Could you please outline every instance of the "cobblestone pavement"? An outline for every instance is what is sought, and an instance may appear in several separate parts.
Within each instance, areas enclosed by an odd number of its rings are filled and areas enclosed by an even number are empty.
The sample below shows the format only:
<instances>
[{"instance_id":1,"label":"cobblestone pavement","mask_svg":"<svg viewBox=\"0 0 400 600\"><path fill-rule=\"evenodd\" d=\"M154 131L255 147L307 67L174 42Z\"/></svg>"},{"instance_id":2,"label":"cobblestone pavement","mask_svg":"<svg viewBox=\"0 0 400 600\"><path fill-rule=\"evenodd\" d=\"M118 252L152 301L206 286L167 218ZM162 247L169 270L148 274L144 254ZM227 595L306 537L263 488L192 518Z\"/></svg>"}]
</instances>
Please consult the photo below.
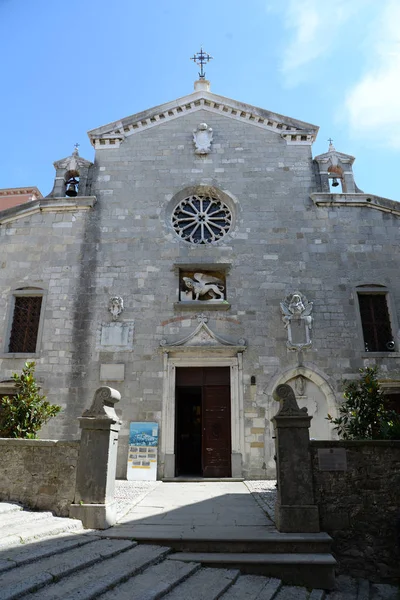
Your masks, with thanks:
<instances>
[{"instance_id":1,"label":"cobblestone pavement","mask_svg":"<svg viewBox=\"0 0 400 600\"><path fill-rule=\"evenodd\" d=\"M254 498L259 505L267 514L274 523L275 521L274 517L275 513L275 505L277 493L276 488L276 480L248 480L244 482Z\"/></svg>"},{"instance_id":2,"label":"cobblestone pavement","mask_svg":"<svg viewBox=\"0 0 400 600\"><path fill-rule=\"evenodd\" d=\"M115 485L115 496L117 516L117 521L121 518L135 506L149 493L161 483L160 481L136 481L116 480Z\"/></svg>"}]
</instances>

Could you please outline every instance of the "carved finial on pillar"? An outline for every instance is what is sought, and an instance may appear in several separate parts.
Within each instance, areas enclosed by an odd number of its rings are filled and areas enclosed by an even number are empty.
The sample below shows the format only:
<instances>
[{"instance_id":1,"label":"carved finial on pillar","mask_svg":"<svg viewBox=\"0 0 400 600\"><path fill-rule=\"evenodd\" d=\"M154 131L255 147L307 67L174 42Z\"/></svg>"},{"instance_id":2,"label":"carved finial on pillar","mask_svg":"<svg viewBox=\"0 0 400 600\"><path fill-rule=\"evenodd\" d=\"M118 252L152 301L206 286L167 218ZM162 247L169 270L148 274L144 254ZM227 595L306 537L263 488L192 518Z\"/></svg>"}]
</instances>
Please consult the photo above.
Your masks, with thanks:
<instances>
[{"instance_id":1,"label":"carved finial on pillar","mask_svg":"<svg viewBox=\"0 0 400 600\"><path fill-rule=\"evenodd\" d=\"M275 400L281 403L280 408L276 416L307 416L308 412L306 407L301 408L298 406L294 392L290 385L286 384L280 384L276 389L273 394Z\"/></svg>"},{"instance_id":2,"label":"carved finial on pillar","mask_svg":"<svg viewBox=\"0 0 400 600\"><path fill-rule=\"evenodd\" d=\"M288 384L281 384L275 390L273 394L274 399L279 401L281 405L279 412L271 419L274 426L277 473L277 499L275 509L275 523L279 532L319 532L319 517L318 508L314 500L313 479L311 461L309 449L309 428L312 417L308 416L306 407L300 409L297 403L294 392Z\"/></svg>"},{"instance_id":3,"label":"carved finial on pillar","mask_svg":"<svg viewBox=\"0 0 400 600\"><path fill-rule=\"evenodd\" d=\"M96 390L91 407L85 411L80 419L81 437L79 456L77 465L75 495L74 502L70 507L70 517L80 519L86 528L97 529L106 529L116 523L116 506L114 497L118 443L118 438L121 422L115 412L114 405L122 398L117 390L104 386Z\"/></svg>"},{"instance_id":4,"label":"carved finial on pillar","mask_svg":"<svg viewBox=\"0 0 400 600\"><path fill-rule=\"evenodd\" d=\"M121 399L120 393L116 390L108 386L104 386L97 389L94 395L90 408L85 411L82 416L87 417L104 418L111 419L116 422L121 423L115 411L114 405Z\"/></svg>"}]
</instances>

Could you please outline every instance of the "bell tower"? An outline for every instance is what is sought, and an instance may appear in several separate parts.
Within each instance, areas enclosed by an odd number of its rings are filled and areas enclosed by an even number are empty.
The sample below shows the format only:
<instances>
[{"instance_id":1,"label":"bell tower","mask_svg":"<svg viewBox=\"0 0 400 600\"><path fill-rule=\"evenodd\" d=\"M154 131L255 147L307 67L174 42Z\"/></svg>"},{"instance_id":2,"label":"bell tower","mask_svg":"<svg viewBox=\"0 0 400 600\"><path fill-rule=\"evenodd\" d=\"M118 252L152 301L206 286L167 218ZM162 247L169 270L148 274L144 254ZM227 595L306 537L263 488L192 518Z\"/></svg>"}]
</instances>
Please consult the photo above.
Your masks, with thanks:
<instances>
[{"instance_id":1,"label":"bell tower","mask_svg":"<svg viewBox=\"0 0 400 600\"><path fill-rule=\"evenodd\" d=\"M56 170L56 174L53 188L48 197L66 197L86 196L90 195L90 178L89 176L93 163L79 156L78 147L77 143L73 152L70 156L54 162L54 166Z\"/></svg>"},{"instance_id":2,"label":"bell tower","mask_svg":"<svg viewBox=\"0 0 400 600\"><path fill-rule=\"evenodd\" d=\"M319 191L323 193L362 193L355 183L352 167L355 157L337 151L334 146L332 139L329 139L329 145L328 152L319 155L315 157L314 161L317 166L317 170L319 177Z\"/></svg>"}]
</instances>

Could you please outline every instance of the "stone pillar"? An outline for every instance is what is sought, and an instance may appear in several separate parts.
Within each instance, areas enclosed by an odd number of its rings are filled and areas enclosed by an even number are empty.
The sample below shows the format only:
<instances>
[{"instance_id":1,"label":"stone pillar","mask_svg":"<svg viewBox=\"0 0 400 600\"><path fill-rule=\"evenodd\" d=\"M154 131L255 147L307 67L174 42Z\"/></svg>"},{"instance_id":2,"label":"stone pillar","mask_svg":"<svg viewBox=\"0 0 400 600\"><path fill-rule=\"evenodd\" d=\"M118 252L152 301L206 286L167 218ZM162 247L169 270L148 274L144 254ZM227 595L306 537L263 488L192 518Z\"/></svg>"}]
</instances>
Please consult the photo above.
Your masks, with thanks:
<instances>
[{"instance_id":1,"label":"stone pillar","mask_svg":"<svg viewBox=\"0 0 400 600\"><path fill-rule=\"evenodd\" d=\"M82 430L77 468L76 483L74 503L70 507L70 517L80 519L86 528L106 529L116 523L116 513L114 499L118 438L121 422L115 412L114 404L120 400L119 392L107 386L96 389L91 407L85 411L79 421Z\"/></svg>"},{"instance_id":2,"label":"stone pillar","mask_svg":"<svg viewBox=\"0 0 400 600\"><path fill-rule=\"evenodd\" d=\"M282 532L320 532L318 508L314 501L311 459L309 448L309 428L312 417L308 416L306 408L299 408L292 388L288 384L277 386L273 396L281 405L280 409L272 420L275 432L276 463L277 469L277 498L275 510L276 528Z\"/></svg>"}]
</instances>

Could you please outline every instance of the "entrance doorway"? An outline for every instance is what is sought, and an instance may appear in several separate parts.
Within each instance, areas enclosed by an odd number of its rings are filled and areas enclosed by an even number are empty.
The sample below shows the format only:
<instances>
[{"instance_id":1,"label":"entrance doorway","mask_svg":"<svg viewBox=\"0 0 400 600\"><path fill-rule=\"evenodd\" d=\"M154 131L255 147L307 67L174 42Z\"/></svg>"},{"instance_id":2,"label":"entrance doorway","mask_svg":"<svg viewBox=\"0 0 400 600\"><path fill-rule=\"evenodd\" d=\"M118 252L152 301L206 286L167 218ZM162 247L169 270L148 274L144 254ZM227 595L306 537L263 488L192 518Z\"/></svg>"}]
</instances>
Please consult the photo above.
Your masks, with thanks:
<instances>
[{"instance_id":1,"label":"entrance doorway","mask_svg":"<svg viewBox=\"0 0 400 600\"><path fill-rule=\"evenodd\" d=\"M231 422L230 405L231 401L230 384L230 367L177 367L176 372L176 447L175 451L176 459L176 475L211 477L231 477Z\"/></svg>"}]
</instances>

